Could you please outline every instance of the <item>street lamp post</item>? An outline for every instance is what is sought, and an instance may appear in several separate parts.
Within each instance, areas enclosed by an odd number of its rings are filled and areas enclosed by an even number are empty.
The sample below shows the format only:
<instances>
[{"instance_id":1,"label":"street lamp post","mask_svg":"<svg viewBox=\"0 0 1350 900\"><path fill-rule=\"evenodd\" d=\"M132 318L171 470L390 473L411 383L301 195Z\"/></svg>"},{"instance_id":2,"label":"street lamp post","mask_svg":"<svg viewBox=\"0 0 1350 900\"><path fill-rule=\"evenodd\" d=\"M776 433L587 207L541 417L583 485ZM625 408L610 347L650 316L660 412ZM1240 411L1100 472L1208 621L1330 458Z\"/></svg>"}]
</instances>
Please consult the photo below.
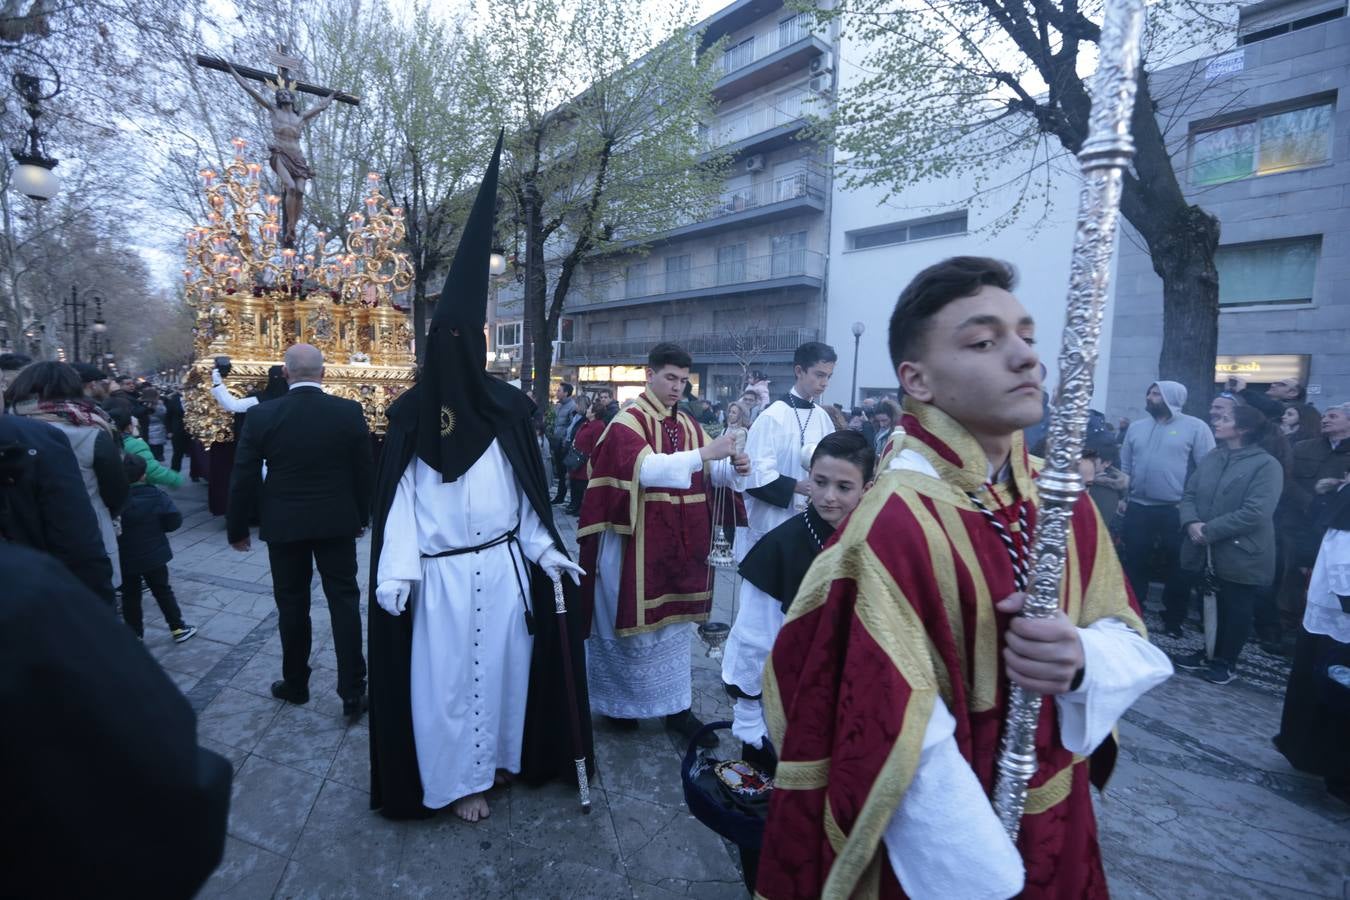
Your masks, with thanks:
<instances>
[{"instance_id":1,"label":"street lamp post","mask_svg":"<svg viewBox=\"0 0 1350 900\"><path fill-rule=\"evenodd\" d=\"M44 95L39 77L22 71L16 72L10 77L12 85L23 101L23 107L30 119L25 141L10 151L16 162L11 182L16 190L35 201L44 202L52 198L59 190L60 180L53 171L59 162L46 154L38 121L42 114L41 102L53 98L61 89L59 73L53 68L55 86L51 92Z\"/></svg>"},{"instance_id":2,"label":"street lamp post","mask_svg":"<svg viewBox=\"0 0 1350 900\"><path fill-rule=\"evenodd\" d=\"M80 296L77 286L72 285L70 296L68 300L63 301L64 325L70 332L72 348L71 362L78 362L80 358L80 333L86 327L92 327L95 337L91 350L96 354L98 350L98 342L102 334L106 333L107 325L103 318L101 294L86 291L84 297ZM91 326L87 322L87 310L90 293L94 296L96 309L95 320Z\"/></svg>"},{"instance_id":3,"label":"street lamp post","mask_svg":"<svg viewBox=\"0 0 1350 900\"><path fill-rule=\"evenodd\" d=\"M865 330L865 324L860 321L855 321L852 326L852 333L855 339L855 350L853 364L851 398L851 406L858 405L857 386L857 376L860 340Z\"/></svg>"}]
</instances>

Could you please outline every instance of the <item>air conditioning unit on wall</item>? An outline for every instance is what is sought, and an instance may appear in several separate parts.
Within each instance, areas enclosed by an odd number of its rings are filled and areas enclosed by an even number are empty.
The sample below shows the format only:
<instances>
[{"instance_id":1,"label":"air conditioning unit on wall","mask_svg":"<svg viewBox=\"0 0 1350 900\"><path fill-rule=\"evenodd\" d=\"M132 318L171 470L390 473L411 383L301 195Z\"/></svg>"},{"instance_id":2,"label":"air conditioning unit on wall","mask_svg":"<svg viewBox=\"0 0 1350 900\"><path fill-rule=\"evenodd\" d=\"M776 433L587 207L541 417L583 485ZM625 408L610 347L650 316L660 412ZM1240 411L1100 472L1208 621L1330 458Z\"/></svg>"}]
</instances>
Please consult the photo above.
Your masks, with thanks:
<instances>
[{"instance_id":1,"label":"air conditioning unit on wall","mask_svg":"<svg viewBox=\"0 0 1350 900\"><path fill-rule=\"evenodd\" d=\"M833 59L832 54L827 52L812 59L809 64L809 70L811 75L819 75L833 71Z\"/></svg>"},{"instance_id":2,"label":"air conditioning unit on wall","mask_svg":"<svg viewBox=\"0 0 1350 900\"><path fill-rule=\"evenodd\" d=\"M763 154L755 154L746 158L744 163L745 171L751 173L764 171L765 167L765 162Z\"/></svg>"}]
</instances>

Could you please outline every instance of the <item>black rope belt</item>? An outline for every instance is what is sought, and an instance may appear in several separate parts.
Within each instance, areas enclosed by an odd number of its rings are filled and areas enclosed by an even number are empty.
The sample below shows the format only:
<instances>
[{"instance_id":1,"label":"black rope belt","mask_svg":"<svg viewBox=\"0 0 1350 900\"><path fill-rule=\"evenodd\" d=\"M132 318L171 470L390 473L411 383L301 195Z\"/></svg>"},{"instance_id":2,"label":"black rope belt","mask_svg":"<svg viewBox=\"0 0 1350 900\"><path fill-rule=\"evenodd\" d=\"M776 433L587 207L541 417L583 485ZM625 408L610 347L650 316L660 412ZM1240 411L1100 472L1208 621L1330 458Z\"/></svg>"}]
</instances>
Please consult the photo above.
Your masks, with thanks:
<instances>
[{"instance_id":1,"label":"black rope belt","mask_svg":"<svg viewBox=\"0 0 1350 900\"><path fill-rule=\"evenodd\" d=\"M457 556L481 551L496 546L513 541L517 539L519 525L500 536L482 544L470 547L449 549L433 554L423 554L421 559L430 559Z\"/></svg>"},{"instance_id":2,"label":"black rope belt","mask_svg":"<svg viewBox=\"0 0 1350 900\"><path fill-rule=\"evenodd\" d=\"M528 596L519 570L525 565L523 551L519 551L520 559L517 564L517 551L519 523L507 532L485 543L470 547L450 549L433 554L422 554L421 559L435 559L463 555L477 552L507 543L512 562L512 569L515 576L524 606L526 630L530 635L534 635L534 625Z\"/></svg>"}]
</instances>

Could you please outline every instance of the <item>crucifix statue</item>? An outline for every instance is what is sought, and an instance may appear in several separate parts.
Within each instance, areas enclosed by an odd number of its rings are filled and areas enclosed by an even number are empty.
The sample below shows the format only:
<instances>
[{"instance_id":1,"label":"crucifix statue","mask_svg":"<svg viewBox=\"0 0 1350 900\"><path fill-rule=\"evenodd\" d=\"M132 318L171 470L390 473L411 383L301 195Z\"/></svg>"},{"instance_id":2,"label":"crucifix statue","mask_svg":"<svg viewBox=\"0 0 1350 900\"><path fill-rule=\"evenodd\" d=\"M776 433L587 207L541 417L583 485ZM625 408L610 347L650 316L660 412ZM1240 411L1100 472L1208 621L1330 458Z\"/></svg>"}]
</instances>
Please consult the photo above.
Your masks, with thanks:
<instances>
[{"instance_id":1,"label":"crucifix statue","mask_svg":"<svg viewBox=\"0 0 1350 900\"><path fill-rule=\"evenodd\" d=\"M291 78L291 72L300 66L300 59L286 55L284 46L269 59L278 69L275 78L269 73L209 57L197 56L198 64L211 69L228 72L251 98L269 112L272 134L268 147L270 154L269 164L279 183L282 195L282 246L294 249L296 242L296 231L303 205L305 187L313 175L304 156L300 140L305 125L320 114L335 100L355 105L360 99L349 94L296 81ZM295 104L297 91L324 97L319 103L304 113L297 112ZM274 90L272 101L248 83L250 79L262 82Z\"/></svg>"}]
</instances>

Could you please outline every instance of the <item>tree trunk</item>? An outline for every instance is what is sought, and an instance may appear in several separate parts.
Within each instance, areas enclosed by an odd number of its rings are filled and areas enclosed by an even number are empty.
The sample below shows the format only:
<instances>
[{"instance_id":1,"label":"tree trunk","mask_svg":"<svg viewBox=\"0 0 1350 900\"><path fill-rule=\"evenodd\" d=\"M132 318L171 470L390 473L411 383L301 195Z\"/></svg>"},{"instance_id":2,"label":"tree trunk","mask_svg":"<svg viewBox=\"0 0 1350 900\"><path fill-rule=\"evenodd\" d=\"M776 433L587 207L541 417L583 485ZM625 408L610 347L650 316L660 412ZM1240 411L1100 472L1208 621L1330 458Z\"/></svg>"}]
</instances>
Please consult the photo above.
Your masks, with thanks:
<instances>
[{"instance_id":1,"label":"tree trunk","mask_svg":"<svg viewBox=\"0 0 1350 900\"><path fill-rule=\"evenodd\" d=\"M1188 207L1181 227L1170 230L1170 239L1150 248L1153 265L1163 283L1163 302L1162 345L1159 363L1159 378L1180 382L1187 388L1186 412L1206 420L1214 387L1214 369L1218 338L1218 275L1213 259L1219 236L1218 222L1197 207Z\"/></svg>"},{"instance_id":2,"label":"tree trunk","mask_svg":"<svg viewBox=\"0 0 1350 900\"><path fill-rule=\"evenodd\" d=\"M548 376L551 360L551 344L547 330L545 313L547 289L547 277L545 269L541 198L534 184L527 184L525 191L525 236L526 274L521 354L521 389L533 397L541 410L548 405ZM544 364L540 367L541 351Z\"/></svg>"}]
</instances>

